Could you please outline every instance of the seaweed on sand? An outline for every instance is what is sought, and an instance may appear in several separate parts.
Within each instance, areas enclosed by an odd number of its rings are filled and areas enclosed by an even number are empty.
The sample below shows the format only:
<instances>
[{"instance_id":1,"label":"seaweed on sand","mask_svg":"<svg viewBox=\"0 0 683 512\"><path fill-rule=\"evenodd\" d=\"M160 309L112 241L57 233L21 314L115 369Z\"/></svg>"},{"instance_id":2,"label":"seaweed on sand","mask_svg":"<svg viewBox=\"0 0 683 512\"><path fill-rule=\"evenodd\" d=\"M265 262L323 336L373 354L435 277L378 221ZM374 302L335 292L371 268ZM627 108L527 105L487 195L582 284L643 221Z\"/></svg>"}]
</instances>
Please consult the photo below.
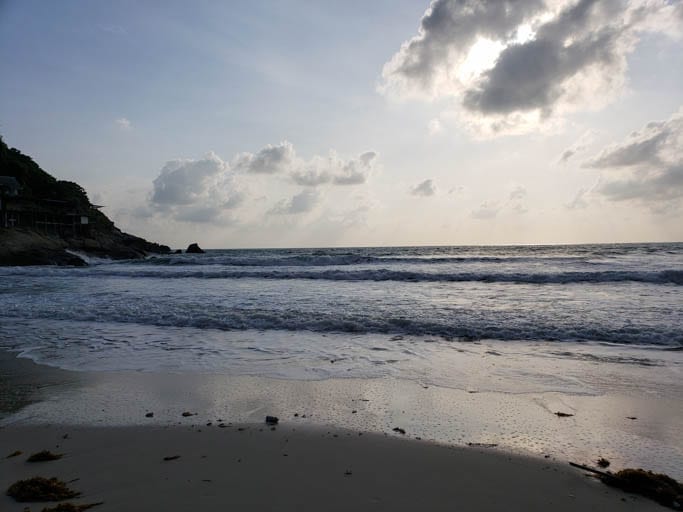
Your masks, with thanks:
<instances>
[{"instance_id":1,"label":"seaweed on sand","mask_svg":"<svg viewBox=\"0 0 683 512\"><path fill-rule=\"evenodd\" d=\"M49 479L42 477L34 477L29 479L17 481L7 489L6 494L19 502L59 501L78 497L81 494L69 488L65 482L61 481L54 477Z\"/></svg>"},{"instance_id":2,"label":"seaweed on sand","mask_svg":"<svg viewBox=\"0 0 683 512\"><path fill-rule=\"evenodd\" d=\"M602 471L580 464L569 462L573 466L591 472L607 485L618 488L626 492L642 495L651 499L664 506L677 510L683 509L683 484L666 475L640 469L627 468L615 473Z\"/></svg>"},{"instance_id":3,"label":"seaweed on sand","mask_svg":"<svg viewBox=\"0 0 683 512\"><path fill-rule=\"evenodd\" d=\"M27 462L39 462L52 461L60 459L64 456L62 455L64 454L54 453L48 450L43 450L33 454L28 457Z\"/></svg>"},{"instance_id":4,"label":"seaweed on sand","mask_svg":"<svg viewBox=\"0 0 683 512\"><path fill-rule=\"evenodd\" d=\"M622 470L612 474L607 472L605 476L601 475L600 478L605 484L619 488L627 492L640 494L652 499L662 505L676 509L683 507L683 485L667 475L655 473L641 469L629 469Z\"/></svg>"}]
</instances>

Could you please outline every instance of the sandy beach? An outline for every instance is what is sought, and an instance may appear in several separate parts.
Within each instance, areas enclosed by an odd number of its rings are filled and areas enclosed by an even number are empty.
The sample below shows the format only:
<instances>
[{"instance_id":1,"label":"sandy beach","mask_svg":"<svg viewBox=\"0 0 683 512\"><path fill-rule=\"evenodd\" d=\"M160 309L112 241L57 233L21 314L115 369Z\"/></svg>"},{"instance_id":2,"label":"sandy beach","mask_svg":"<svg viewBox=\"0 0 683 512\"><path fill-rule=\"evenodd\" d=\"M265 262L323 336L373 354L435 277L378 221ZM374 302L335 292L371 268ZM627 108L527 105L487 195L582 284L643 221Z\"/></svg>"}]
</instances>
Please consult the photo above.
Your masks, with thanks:
<instances>
[{"instance_id":1,"label":"sandy beach","mask_svg":"<svg viewBox=\"0 0 683 512\"><path fill-rule=\"evenodd\" d=\"M292 427L291 422L283 422L274 430L265 425L202 426L93 428L61 427L12 427L2 430L0 449L2 455L0 484L5 490L14 480L36 476L54 477L73 482L70 487L84 494L73 503L103 502L98 511L198 510L215 511L237 507L241 510L546 510L562 511L583 510L662 510L659 504L606 487L565 464L492 452L481 448L455 448L421 441L336 429ZM28 454L44 449L65 454L59 461L26 463ZM5 495L0 502L4 511L23 511L26 504L15 503ZM5 460L6 454L21 450L24 454ZM42 510L43 504L31 504L31 510Z\"/></svg>"},{"instance_id":2,"label":"sandy beach","mask_svg":"<svg viewBox=\"0 0 683 512\"><path fill-rule=\"evenodd\" d=\"M362 381L305 383L203 376L72 372L46 367L3 351L0 363L3 379L3 405L0 438L0 487L5 491L14 481L37 476L58 477L83 495L73 503L103 503L94 510L223 510L231 505L243 510L422 510L634 510L661 510L655 502L610 488L567 463L566 447L580 441L569 439L573 428L528 398L544 416L524 408L522 401L503 403L499 397L444 390L405 388L406 384ZM492 415L506 406L555 422L543 436L555 442L556 449L537 453L507 444L491 430L485 433L471 411L487 403ZM27 463L29 455L43 450L64 454L58 461ZM23 511L26 505L3 495L0 501L2 510ZM476 401L462 409L443 407L449 401L463 401L466 396ZM276 427L264 424L265 415L273 413L281 419ZM508 413L504 420L521 429L515 415ZM447 432L460 432L460 440L443 437ZM28 504L30 510L41 510L48 504ZM591 463L590 457L577 461Z\"/></svg>"}]
</instances>

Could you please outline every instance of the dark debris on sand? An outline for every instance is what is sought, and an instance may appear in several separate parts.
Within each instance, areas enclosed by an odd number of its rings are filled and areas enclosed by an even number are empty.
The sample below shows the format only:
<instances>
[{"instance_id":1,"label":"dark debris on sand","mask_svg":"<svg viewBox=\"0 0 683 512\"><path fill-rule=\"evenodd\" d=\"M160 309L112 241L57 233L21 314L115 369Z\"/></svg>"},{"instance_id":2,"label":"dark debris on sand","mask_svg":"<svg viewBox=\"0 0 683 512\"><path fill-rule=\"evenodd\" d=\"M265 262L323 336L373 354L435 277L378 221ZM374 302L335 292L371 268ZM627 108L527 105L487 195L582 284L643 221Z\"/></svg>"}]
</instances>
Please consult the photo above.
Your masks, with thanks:
<instances>
[{"instance_id":1,"label":"dark debris on sand","mask_svg":"<svg viewBox=\"0 0 683 512\"><path fill-rule=\"evenodd\" d=\"M639 494L652 499L662 505L673 509L680 510L683 506L683 485L667 475L655 473L641 469L625 469L614 473L606 473L600 476L601 481L608 485L619 488L627 492Z\"/></svg>"},{"instance_id":2,"label":"dark debris on sand","mask_svg":"<svg viewBox=\"0 0 683 512\"><path fill-rule=\"evenodd\" d=\"M53 507L47 507L43 508L41 512L82 512L89 509L99 505L103 504L103 502L92 503L86 504L75 504L68 502L70 503L65 503L59 504Z\"/></svg>"},{"instance_id":3,"label":"dark debris on sand","mask_svg":"<svg viewBox=\"0 0 683 512\"><path fill-rule=\"evenodd\" d=\"M52 461L60 459L64 456L62 455L64 454L54 453L48 450L43 450L33 454L28 457L27 462L41 462Z\"/></svg>"},{"instance_id":4,"label":"dark debris on sand","mask_svg":"<svg viewBox=\"0 0 683 512\"><path fill-rule=\"evenodd\" d=\"M54 477L49 479L42 477L35 477L25 480L20 480L11 485L5 493L19 502L31 502L60 501L77 497L81 494L69 488L65 482L61 481Z\"/></svg>"},{"instance_id":5,"label":"dark debris on sand","mask_svg":"<svg viewBox=\"0 0 683 512\"><path fill-rule=\"evenodd\" d=\"M580 464L570 462L570 465L589 472L594 475L607 485L618 488L626 492L642 495L651 499L664 506L680 511L683 507L683 484L664 474L660 474L645 470L628 468L615 473L599 470Z\"/></svg>"}]
</instances>

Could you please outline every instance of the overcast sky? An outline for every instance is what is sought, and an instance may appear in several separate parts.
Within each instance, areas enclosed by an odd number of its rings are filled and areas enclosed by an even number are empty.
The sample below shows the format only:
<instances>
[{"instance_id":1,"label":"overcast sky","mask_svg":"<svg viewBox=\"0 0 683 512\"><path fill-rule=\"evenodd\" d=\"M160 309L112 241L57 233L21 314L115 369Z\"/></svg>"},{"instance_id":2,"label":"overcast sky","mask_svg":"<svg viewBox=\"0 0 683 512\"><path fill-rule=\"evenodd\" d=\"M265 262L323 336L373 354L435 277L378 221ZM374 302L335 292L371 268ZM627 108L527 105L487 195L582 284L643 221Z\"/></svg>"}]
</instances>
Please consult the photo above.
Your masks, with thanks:
<instances>
[{"instance_id":1,"label":"overcast sky","mask_svg":"<svg viewBox=\"0 0 683 512\"><path fill-rule=\"evenodd\" d=\"M416 0L328 1L137 2L0 0L0 132L7 143L30 155L53 176L79 182L121 229L176 247L196 241L206 248L371 245L554 243L683 241L683 0Z\"/></svg>"}]
</instances>

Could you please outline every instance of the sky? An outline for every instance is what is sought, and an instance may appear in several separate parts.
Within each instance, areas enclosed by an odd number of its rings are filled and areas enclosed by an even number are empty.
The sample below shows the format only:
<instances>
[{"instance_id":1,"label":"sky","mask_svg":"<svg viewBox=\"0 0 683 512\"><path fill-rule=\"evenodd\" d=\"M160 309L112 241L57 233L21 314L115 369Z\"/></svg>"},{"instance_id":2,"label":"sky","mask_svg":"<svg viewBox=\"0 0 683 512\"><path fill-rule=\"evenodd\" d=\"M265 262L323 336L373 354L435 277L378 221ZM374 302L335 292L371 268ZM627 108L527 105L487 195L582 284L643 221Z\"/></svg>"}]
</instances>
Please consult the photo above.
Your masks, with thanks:
<instances>
[{"instance_id":1,"label":"sky","mask_svg":"<svg viewBox=\"0 0 683 512\"><path fill-rule=\"evenodd\" d=\"M0 133L8 144L29 155L56 178L76 181L121 229L176 248L195 242L206 248L589 243L683 240L683 0L400 0L175 2L0 0Z\"/></svg>"}]
</instances>

